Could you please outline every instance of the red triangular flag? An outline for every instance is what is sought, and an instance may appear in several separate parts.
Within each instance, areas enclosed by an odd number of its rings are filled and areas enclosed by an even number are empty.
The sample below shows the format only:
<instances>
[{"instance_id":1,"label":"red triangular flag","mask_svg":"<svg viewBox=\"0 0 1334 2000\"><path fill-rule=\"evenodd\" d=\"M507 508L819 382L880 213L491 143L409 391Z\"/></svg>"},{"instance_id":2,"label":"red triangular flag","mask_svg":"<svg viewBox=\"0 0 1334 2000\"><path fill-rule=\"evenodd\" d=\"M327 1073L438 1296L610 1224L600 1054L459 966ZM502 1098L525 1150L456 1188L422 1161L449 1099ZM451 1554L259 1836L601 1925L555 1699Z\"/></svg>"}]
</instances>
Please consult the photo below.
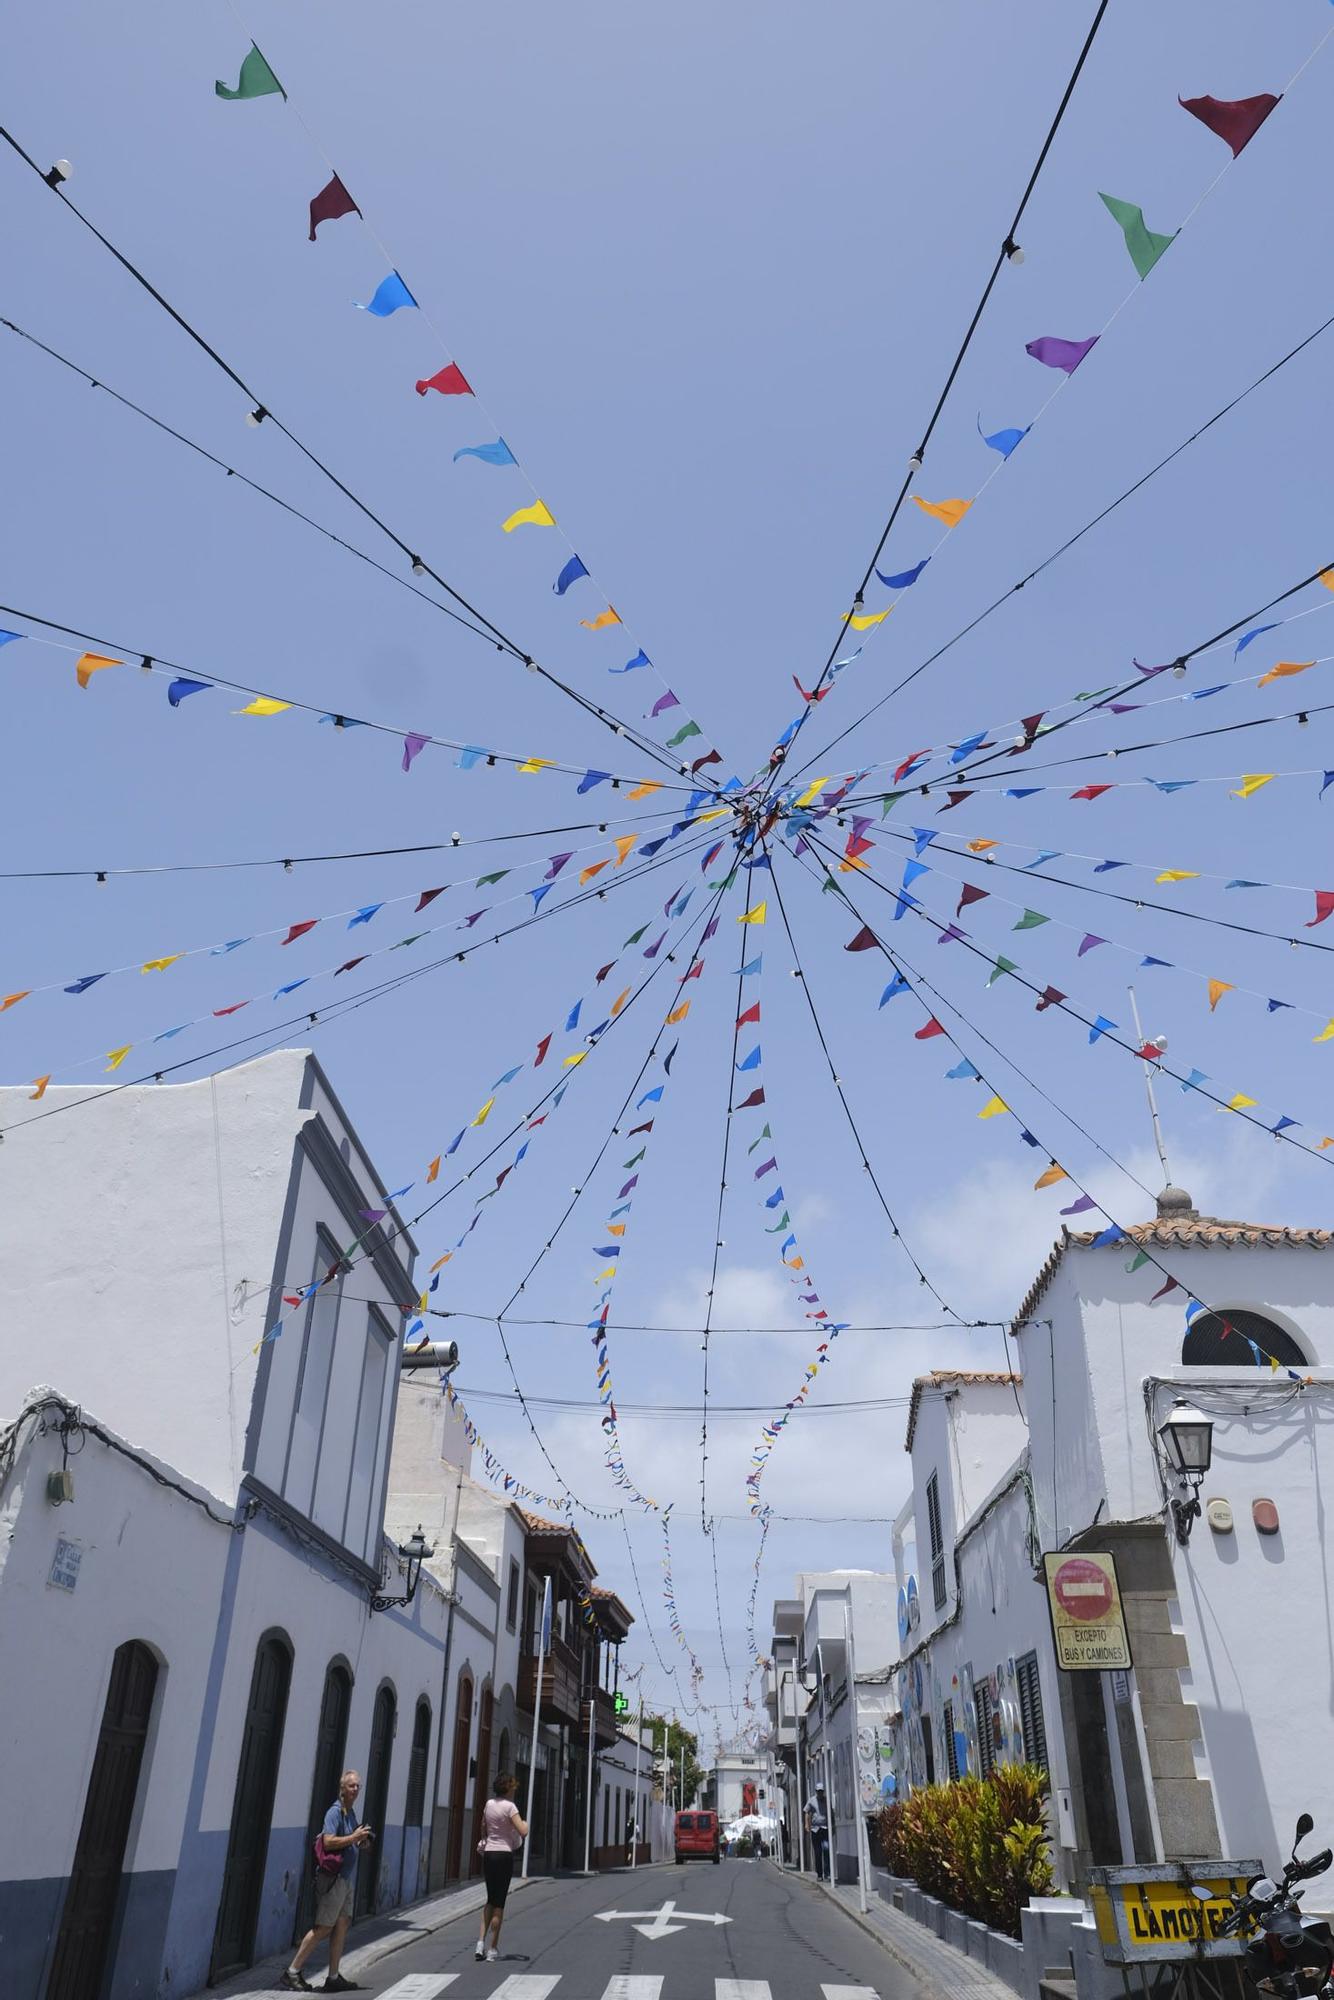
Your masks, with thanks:
<instances>
[{"instance_id":1,"label":"red triangular flag","mask_svg":"<svg viewBox=\"0 0 1334 2000\"><path fill-rule=\"evenodd\" d=\"M232 1014L249 1004L248 1000L217 1010L213 1010L215 1018L222 1018Z\"/></svg>"},{"instance_id":2,"label":"red triangular flag","mask_svg":"<svg viewBox=\"0 0 1334 2000\"><path fill-rule=\"evenodd\" d=\"M715 750L711 749L693 761L690 767L692 774L698 773L701 768L709 764L722 762L721 755Z\"/></svg>"},{"instance_id":3,"label":"red triangular flag","mask_svg":"<svg viewBox=\"0 0 1334 2000\"><path fill-rule=\"evenodd\" d=\"M348 972L363 962L369 954L363 954L348 961L337 969L335 976Z\"/></svg>"},{"instance_id":4,"label":"red triangular flag","mask_svg":"<svg viewBox=\"0 0 1334 2000\"><path fill-rule=\"evenodd\" d=\"M291 925L288 935L280 942L284 945L288 945L315 927L319 920L315 919L295 923Z\"/></svg>"},{"instance_id":5,"label":"red triangular flag","mask_svg":"<svg viewBox=\"0 0 1334 2000\"><path fill-rule=\"evenodd\" d=\"M832 682L822 688L810 690L803 688L798 677L794 674L792 678L799 694L803 700L809 703L817 703L821 700L831 691Z\"/></svg>"},{"instance_id":6,"label":"red triangular flag","mask_svg":"<svg viewBox=\"0 0 1334 2000\"><path fill-rule=\"evenodd\" d=\"M1334 891L1317 889L1313 892L1315 896L1316 916L1304 926L1308 928L1314 927L1327 919L1334 910Z\"/></svg>"},{"instance_id":7,"label":"red triangular flag","mask_svg":"<svg viewBox=\"0 0 1334 2000\"><path fill-rule=\"evenodd\" d=\"M1169 1294L1178 1287L1178 1281L1173 1278L1169 1278L1151 1298L1151 1303Z\"/></svg>"},{"instance_id":8,"label":"red triangular flag","mask_svg":"<svg viewBox=\"0 0 1334 2000\"><path fill-rule=\"evenodd\" d=\"M878 941L874 934L868 926L863 925L854 938L843 948L847 951L854 952L875 948Z\"/></svg>"},{"instance_id":9,"label":"red triangular flag","mask_svg":"<svg viewBox=\"0 0 1334 2000\"><path fill-rule=\"evenodd\" d=\"M759 1022L761 1017L760 1012L760 1002L757 1000L737 1018L736 1027Z\"/></svg>"},{"instance_id":10,"label":"red triangular flag","mask_svg":"<svg viewBox=\"0 0 1334 2000\"><path fill-rule=\"evenodd\" d=\"M1188 100L1178 97L1179 104L1229 145L1234 158L1240 153L1279 102L1280 97L1270 93L1261 93L1253 97L1240 100L1220 100L1208 95Z\"/></svg>"},{"instance_id":11,"label":"red triangular flag","mask_svg":"<svg viewBox=\"0 0 1334 2000\"><path fill-rule=\"evenodd\" d=\"M419 913L424 909L450 885L442 885L439 887L421 892L413 914Z\"/></svg>"},{"instance_id":12,"label":"red triangular flag","mask_svg":"<svg viewBox=\"0 0 1334 2000\"><path fill-rule=\"evenodd\" d=\"M755 1108L765 1103L765 1092L762 1085L753 1090L748 1098L733 1108L740 1110Z\"/></svg>"},{"instance_id":13,"label":"red triangular flag","mask_svg":"<svg viewBox=\"0 0 1334 2000\"><path fill-rule=\"evenodd\" d=\"M956 918L960 915L964 907L979 900L986 898L991 893L977 886L969 884L964 884L956 909Z\"/></svg>"},{"instance_id":14,"label":"red triangular flag","mask_svg":"<svg viewBox=\"0 0 1334 2000\"><path fill-rule=\"evenodd\" d=\"M614 967L616 961L612 961L600 968L595 977L595 983L599 984L603 982L609 973Z\"/></svg>"},{"instance_id":15,"label":"red triangular flag","mask_svg":"<svg viewBox=\"0 0 1334 2000\"><path fill-rule=\"evenodd\" d=\"M924 1026L915 1032L914 1038L921 1040L929 1039L946 1032L940 1024L933 1016Z\"/></svg>"},{"instance_id":16,"label":"red triangular flag","mask_svg":"<svg viewBox=\"0 0 1334 2000\"><path fill-rule=\"evenodd\" d=\"M424 396L431 389L445 395L472 395L474 392L456 363L451 362L430 378L417 381L415 385L417 393Z\"/></svg>"},{"instance_id":17,"label":"red triangular flag","mask_svg":"<svg viewBox=\"0 0 1334 2000\"><path fill-rule=\"evenodd\" d=\"M893 781L896 785L906 775L917 760L929 754L929 749L922 749L913 753L898 766L894 773Z\"/></svg>"},{"instance_id":18,"label":"red triangular flag","mask_svg":"<svg viewBox=\"0 0 1334 2000\"><path fill-rule=\"evenodd\" d=\"M1143 1060L1160 1062L1164 1051L1152 1042L1146 1042L1136 1053Z\"/></svg>"},{"instance_id":19,"label":"red triangular flag","mask_svg":"<svg viewBox=\"0 0 1334 2000\"><path fill-rule=\"evenodd\" d=\"M1080 799L1093 800L1111 788L1111 784L1091 784L1080 789L1069 795L1071 799Z\"/></svg>"},{"instance_id":20,"label":"red triangular flag","mask_svg":"<svg viewBox=\"0 0 1334 2000\"><path fill-rule=\"evenodd\" d=\"M1060 1003L1066 998L1065 994L1051 985L1047 985L1037 1003L1035 1011L1044 1011L1051 1005Z\"/></svg>"},{"instance_id":21,"label":"red triangular flag","mask_svg":"<svg viewBox=\"0 0 1334 2000\"><path fill-rule=\"evenodd\" d=\"M539 1041L533 1067L539 1067L544 1061L552 1039L552 1033L548 1033Z\"/></svg>"},{"instance_id":22,"label":"red triangular flag","mask_svg":"<svg viewBox=\"0 0 1334 2000\"><path fill-rule=\"evenodd\" d=\"M310 202L310 220L309 241L316 242L316 230L321 222L340 218L348 214L361 214L336 172L329 182Z\"/></svg>"},{"instance_id":23,"label":"red triangular flag","mask_svg":"<svg viewBox=\"0 0 1334 2000\"><path fill-rule=\"evenodd\" d=\"M1032 746L1045 711L1041 711L1021 719L1021 725L1024 735L1024 742L1012 745L1008 754L1019 754Z\"/></svg>"},{"instance_id":24,"label":"red triangular flag","mask_svg":"<svg viewBox=\"0 0 1334 2000\"><path fill-rule=\"evenodd\" d=\"M951 790L947 794L947 804L937 810L942 813L955 807L973 794L970 789Z\"/></svg>"}]
</instances>

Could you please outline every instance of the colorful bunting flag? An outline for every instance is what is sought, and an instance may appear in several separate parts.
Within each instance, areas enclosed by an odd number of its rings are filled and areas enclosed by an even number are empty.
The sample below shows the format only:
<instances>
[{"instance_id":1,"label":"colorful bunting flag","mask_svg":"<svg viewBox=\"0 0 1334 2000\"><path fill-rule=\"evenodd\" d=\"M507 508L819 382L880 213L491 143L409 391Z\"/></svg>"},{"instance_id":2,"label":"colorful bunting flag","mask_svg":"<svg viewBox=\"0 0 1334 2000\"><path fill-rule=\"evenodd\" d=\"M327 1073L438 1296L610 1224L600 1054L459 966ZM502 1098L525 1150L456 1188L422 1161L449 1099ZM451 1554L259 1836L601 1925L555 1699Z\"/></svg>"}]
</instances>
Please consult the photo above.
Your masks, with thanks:
<instances>
[{"instance_id":1,"label":"colorful bunting flag","mask_svg":"<svg viewBox=\"0 0 1334 2000\"><path fill-rule=\"evenodd\" d=\"M496 466L512 466L518 463L503 438L498 438L495 442L460 448L453 453L453 462L457 463L460 458L470 456L488 464Z\"/></svg>"},{"instance_id":2,"label":"colorful bunting flag","mask_svg":"<svg viewBox=\"0 0 1334 2000\"><path fill-rule=\"evenodd\" d=\"M1174 240L1176 234L1164 235L1148 230L1142 211L1138 206L1101 193L1100 198L1123 232L1127 250L1141 280L1147 277L1157 261Z\"/></svg>"},{"instance_id":3,"label":"colorful bunting flag","mask_svg":"<svg viewBox=\"0 0 1334 2000\"><path fill-rule=\"evenodd\" d=\"M1229 146L1234 158L1238 156L1279 102L1280 96L1265 92L1240 100L1219 100L1207 94L1189 100L1178 97L1179 104L1219 137Z\"/></svg>"},{"instance_id":4,"label":"colorful bunting flag","mask_svg":"<svg viewBox=\"0 0 1334 2000\"><path fill-rule=\"evenodd\" d=\"M423 397L430 389L445 395L473 395L473 390L456 363L451 362L429 378L418 380L415 384L416 392Z\"/></svg>"},{"instance_id":5,"label":"colorful bunting flag","mask_svg":"<svg viewBox=\"0 0 1334 2000\"><path fill-rule=\"evenodd\" d=\"M231 89L220 80L215 81L215 95L225 100L247 100L270 94L278 94L286 98L286 93L258 47L253 43L241 66L237 86Z\"/></svg>"},{"instance_id":6,"label":"colorful bunting flag","mask_svg":"<svg viewBox=\"0 0 1334 2000\"><path fill-rule=\"evenodd\" d=\"M351 214L360 214L360 210L346 189L339 176L335 173L323 189L310 201L309 208L310 218L309 241L316 242L316 232L321 223Z\"/></svg>"},{"instance_id":7,"label":"colorful bunting flag","mask_svg":"<svg viewBox=\"0 0 1334 2000\"><path fill-rule=\"evenodd\" d=\"M520 525L529 524L555 528L556 524L554 517L543 500L538 499L533 505L517 510L508 517L502 525L503 532L508 534Z\"/></svg>"},{"instance_id":8,"label":"colorful bunting flag","mask_svg":"<svg viewBox=\"0 0 1334 2000\"><path fill-rule=\"evenodd\" d=\"M940 520L949 528L956 526L973 504L971 499L956 498L935 502L926 500L913 494L912 499L922 512Z\"/></svg>"},{"instance_id":9,"label":"colorful bunting flag","mask_svg":"<svg viewBox=\"0 0 1334 2000\"><path fill-rule=\"evenodd\" d=\"M1072 375L1100 337L1095 335L1083 341L1072 340L1051 336L1044 336L1027 343L1025 351L1038 362Z\"/></svg>"},{"instance_id":10,"label":"colorful bunting flag","mask_svg":"<svg viewBox=\"0 0 1334 2000\"><path fill-rule=\"evenodd\" d=\"M397 271L393 271L381 281L370 301L359 308L376 317L387 318L399 309L416 308L418 303Z\"/></svg>"}]
</instances>

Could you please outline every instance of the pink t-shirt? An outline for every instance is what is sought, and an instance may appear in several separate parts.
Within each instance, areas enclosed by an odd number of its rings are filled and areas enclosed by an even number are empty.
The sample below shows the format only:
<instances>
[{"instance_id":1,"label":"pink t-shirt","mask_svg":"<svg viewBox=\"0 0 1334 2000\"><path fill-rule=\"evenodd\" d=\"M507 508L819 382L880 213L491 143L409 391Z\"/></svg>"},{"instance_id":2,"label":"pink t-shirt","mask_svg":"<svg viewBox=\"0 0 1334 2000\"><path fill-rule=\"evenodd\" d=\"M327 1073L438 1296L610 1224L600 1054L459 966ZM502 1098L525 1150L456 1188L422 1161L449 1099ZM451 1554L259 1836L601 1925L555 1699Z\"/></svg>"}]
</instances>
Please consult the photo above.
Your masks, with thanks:
<instances>
[{"instance_id":1,"label":"pink t-shirt","mask_svg":"<svg viewBox=\"0 0 1334 2000\"><path fill-rule=\"evenodd\" d=\"M515 1825L518 1815L514 1802L509 1799L492 1798L486 1802L483 1814L483 1849L488 1852L517 1850L523 1843Z\"/></svg>"}]
</instances>

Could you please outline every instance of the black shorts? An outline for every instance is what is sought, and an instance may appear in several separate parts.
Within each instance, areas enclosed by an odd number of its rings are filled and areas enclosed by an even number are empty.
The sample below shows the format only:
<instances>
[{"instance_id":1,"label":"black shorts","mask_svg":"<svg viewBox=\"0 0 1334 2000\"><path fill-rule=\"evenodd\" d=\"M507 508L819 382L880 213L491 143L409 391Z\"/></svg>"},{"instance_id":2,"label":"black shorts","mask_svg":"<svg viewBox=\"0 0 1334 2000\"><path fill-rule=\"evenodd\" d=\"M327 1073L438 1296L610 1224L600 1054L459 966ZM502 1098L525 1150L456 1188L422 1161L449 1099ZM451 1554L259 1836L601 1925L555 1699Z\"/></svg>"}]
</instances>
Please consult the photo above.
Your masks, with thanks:
<instances>
[{"instance_id":1,"label":"black shorts","mask_svg":"<svg viewBox=\"0 0 1334 2000\"><path fill-rule=\"evenodd\" d=\"M513 1874L514 1856L512 1851L484 1851L483 1868L487 1903L494 1908L504 1909Z\"/></svg>"}]
</instances>

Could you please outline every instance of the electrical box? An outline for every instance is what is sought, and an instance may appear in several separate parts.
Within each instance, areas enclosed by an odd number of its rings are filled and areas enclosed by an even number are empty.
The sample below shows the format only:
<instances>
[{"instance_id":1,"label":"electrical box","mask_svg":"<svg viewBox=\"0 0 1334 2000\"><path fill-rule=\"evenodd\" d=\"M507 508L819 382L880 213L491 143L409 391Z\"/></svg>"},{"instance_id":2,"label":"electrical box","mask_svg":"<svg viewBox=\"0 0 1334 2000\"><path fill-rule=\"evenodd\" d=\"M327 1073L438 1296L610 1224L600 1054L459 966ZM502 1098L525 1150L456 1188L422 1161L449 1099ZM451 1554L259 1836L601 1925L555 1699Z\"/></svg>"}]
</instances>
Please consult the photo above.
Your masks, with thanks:
<instances>
[{"instance_id":1,"label":"electrical box","mask_svg":"<svg viewBox=\"0 0 1334 2000\"><path fill-rule=\"evenodd\" d=\"M74 1478L70 1468L66 1466L58 1471L53 1471L48 1474L46 1490L48 1502L53 1505L57 1505L72 1502L74 1497Z\"/></svg>"}]
</instances>

